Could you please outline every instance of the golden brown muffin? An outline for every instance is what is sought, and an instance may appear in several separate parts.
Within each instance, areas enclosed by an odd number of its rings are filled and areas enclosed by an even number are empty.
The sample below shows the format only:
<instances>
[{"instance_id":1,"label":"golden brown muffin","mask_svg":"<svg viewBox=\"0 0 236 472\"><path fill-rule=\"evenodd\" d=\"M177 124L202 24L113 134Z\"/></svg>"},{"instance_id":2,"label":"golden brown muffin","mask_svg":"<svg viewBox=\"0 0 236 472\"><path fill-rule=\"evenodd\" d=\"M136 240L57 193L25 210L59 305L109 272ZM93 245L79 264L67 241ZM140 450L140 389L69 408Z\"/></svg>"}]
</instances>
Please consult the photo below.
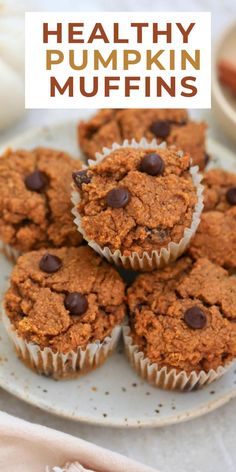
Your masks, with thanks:
<instances>
[{"instance_id":1,"label":"golden brown muffin","mask_svg":"<svg viewBox=\"0 0 236 472\"><path fill-rule=\"evenodd\" d=\"M110 147L115 142L119 144L126 139L130 140L134 138L138 141L144 137L149 140L155 139L159 142L166 141L168 145L174 145L176 148L190 153L194 164L199 165L200 169L204 168L207 162L207 156L205 148L205 140L206 124L202 122L189 121L187 110L181 109L129 109L121 110L105 109L100 111L87 121L80 121L78 128L78 137L81 148L87 157L93 159L96 153L101 151L103 147Z\"/></svg>"},{"instance_id":2,"label":"golden brown muffin","mask_svg":"<svg viewBox=\"0 0 236 472\"><path fill-rule=\"evenodd\" d=\"M82 246L78 248L70 248L50 249L49 253L43 249L25 254L19 258L11 276L11 284L5 296L5 308L11 324L23 340L36 344L42 349L49 347L55 352L66 353L88 344L97 340L101 341L111 333L112 329L122 321L125 313L125 299L124 284L121 278L114 268L102 259L88 247Z\"/></svg>"},{"instance_id":3,"label":"golden brown muffin","mask_svg":"<svg viewBox=\"0 0 236 472\"><path fill-rule=\"evenodd\" d=\"M183 371L187 373L214 370L229 363L236 355L236 315L235 311L236 297L236 279L229 275L227 271L206 259L200 259L195 263L189 258L185 257L163 270L140 275L128 290L128 304L130 312L130 318L131 336L133 341L150 361L158 364L158 368L165 367L169 370L174 368L178 372Z\"/></svg>"},{"instance_id":4,"label":"golden brown muffin","mask_svg":"<svg viewBox=\"0 0 236 472\"><path fill-rule=\"evenodd\" d=\"M225 212L217 211L209 211L202 214L201 221L196 234L191 243L189 249L189 253L193 258L197 259L202 257L206 257L217 264L230 270L236 270L236 207L235 207Z\"/></svg>"},{"instance_id":5,"label":"golden brown muffin","mask_svg":"<svg viewBox=\"0 0 236 472\"><path fill-rule=\"evenodd\" d=\"M0 158L0 237L3 242L23 253L30 250L42 247L78 246L82 240L81 235L76 231L71 213L71 204L70 200L72 173L75 169L81 168L81 162L73 159L65 152L44 148L37 148L31 151L26 150L8 151Z\"/></svg>"},{"instance_id":6,"label":"golden brown muffin","mask_svg":"<svg viewBox=\"0 0 236 472\"><path fill-rule=\"evenodd\" d=\"M222 169L212 169L204 173L203 183L205 187L204 194L204 211L216 210L219 211L224 212L236 205L236 174L227 171Z\"/></svg>"},{"instance_id":7,"label":"golden brown muffin","mask_svg":"<svg viewBox=\"0 0 236 472\"><path fill-rule=\"evenodd\" d=\"M121 148L112 152L99 163L91 167L86 171L79 172L73 176L81 199L78 205L78 211L81 217L81 224L88 240L94 241L102 247L108 247L112 251L119 249L123 255L128 256L133 252L142 255L144 251L150 253L154 250L158 251L163 247L167 247L171 241L179 242L183 236L185 229L191 226L193 215L197 201L197 193L189 171L190 163L190 154L180 154L173 150L167 149L149 149Z\"/></svg>"}]
</instances>

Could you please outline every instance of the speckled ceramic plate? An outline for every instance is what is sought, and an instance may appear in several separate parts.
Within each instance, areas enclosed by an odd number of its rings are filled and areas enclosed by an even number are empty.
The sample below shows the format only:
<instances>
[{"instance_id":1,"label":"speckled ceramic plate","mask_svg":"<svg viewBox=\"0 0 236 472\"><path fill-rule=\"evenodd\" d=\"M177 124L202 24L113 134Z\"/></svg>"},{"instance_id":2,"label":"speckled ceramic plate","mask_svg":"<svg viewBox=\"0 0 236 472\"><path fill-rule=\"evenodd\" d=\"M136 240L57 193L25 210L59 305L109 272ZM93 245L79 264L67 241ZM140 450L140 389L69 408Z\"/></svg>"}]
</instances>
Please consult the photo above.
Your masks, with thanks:
<instances>
[{"instance_id":1,"label":"speckled ceramic plate","mask_svg":"<svg viewBox=\"0 0 236 472\"><path fill-rule=\"evenodd\" d=\"M141 427L146 426L161 426L182 421L202 415L220 406L236 396L236 362L222 379L200 391L185 393L168 392L156 389L140 379L129 365L122 351L122 345L119 351L112 356L104 366L90 374L75 380L55 381L35 374L29 370L18 360L1 323L0 324L0 386L25 401L52 413L72 419L97 424L115 426ZM42 145L65 149L75 156L79 155L76 140L76 130L74 122L48 128L44 128L19 137L7 145L14 147L31 147ZM213 165L223 167L229 170L236 169L236 161L233 155L226 149L214 142L210 141L208 148L214 159ZM11 266L4 257L0 255L0 285L1 297L6 287Z\"/></svg>"}]
</instances>

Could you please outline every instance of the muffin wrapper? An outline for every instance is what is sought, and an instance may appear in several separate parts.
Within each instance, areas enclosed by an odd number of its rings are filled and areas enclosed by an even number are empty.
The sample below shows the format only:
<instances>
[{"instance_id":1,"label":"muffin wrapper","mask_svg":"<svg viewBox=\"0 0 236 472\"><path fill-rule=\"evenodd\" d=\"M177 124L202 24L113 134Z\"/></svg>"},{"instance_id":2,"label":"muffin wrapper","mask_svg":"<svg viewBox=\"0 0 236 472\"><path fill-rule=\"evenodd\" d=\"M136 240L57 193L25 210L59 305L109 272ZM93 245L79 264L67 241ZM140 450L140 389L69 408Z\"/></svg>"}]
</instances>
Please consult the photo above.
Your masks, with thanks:
<instances>
[{"instance_id":1,"label":"muffin wrapper","mask_svg":"<svg viewBox=\"0 0 236 472\"><path fill-rule=\"evenodd\" d=\"M232 363L229 362L226 366L219 366L216 371L212 369L208 372L202 371L198 373L194 371L188 374L184 371L177 372L176 369L167 370L167 367L158 367L157 363L152 363L149 359L145 357L144 353L140 351L138 346L133 344L132 338L130 335L130 328L126 325L123 329L123 336L126 354L131 364L141 377L156 387L168 390L190 391L199 389L206 385L207 385L220 378L230 367Z\"/></svg>"},{"instance_id":2,"label":"muffin wrapper","mask_svg":"<svg viewBox=\"0 0 236 472\"><path fill-rule=\"evenodd\" d=\"M27 342L20 337L10 322L10 321L3 309L2 320L8 334L14 345L19 357L26 365L34 370L38 373L55 379L75 377L90 371L98 367L104 363L107 358L116 348L120 338L121 330L120 325L114 328L110 336L105 338L102 342L96 341L87 345L84 349L79 347L76 351L70 351L65 354L58 352L53 352L51 348L44 348L43 350L36 344Z\"/></svg>"},{"instance_id":3,"label":"muffin wrapper","mask_svg":"<svg viewBox=\"0 0 236 472\"><path fill-rule=\"evenodd\" d=\"M4 254L11 263L16 263L16 262L18 258L21 254L19 251L11 247L10 245L6 244L2 241L0 241L0 252Z\"/></svg>"},{"instance_id":4,"label":"muffin wrapper","mask_svg":"<svg viewBox=\"0 0 236 472\"><path fill-rule=\"evenodd\" d=\"M202 177L198 170L198 166L190 167L190 171L197 194L197 203L193 215L191 227L185 229L183 237L178 243L170 242L166 248L162 248L158 251L153 250L151 253L144 251L142 257L133 251L130 256L126 256L122 255L121 251L117 250L113 252L107 247L102 247L94 241L88 239L82 225L82 220L78 210L78 205L80 201L80 195L74 184L71 197L73 205L72 213L75 216L74 221L77 226L78 230L91 247L102 256L106 258L110 262L112 262L127 269L146 271L152 270L157 268L161 268L176 260L185 251L196 231L200 222L200 218L203 208L203 187L201 184ZM139 142L125 140L122 145L114 143L111 149L103 148L103 154L96 153L96 160L88 160L89 166L94 166L100 162L114 150L124 147L129 147L147 149L162 149L167 147L165 142L158 145L155 139L149 142L144 138ZM179 151L179 155L182 156L182 151Z\"/></svg>"}]
</instances>

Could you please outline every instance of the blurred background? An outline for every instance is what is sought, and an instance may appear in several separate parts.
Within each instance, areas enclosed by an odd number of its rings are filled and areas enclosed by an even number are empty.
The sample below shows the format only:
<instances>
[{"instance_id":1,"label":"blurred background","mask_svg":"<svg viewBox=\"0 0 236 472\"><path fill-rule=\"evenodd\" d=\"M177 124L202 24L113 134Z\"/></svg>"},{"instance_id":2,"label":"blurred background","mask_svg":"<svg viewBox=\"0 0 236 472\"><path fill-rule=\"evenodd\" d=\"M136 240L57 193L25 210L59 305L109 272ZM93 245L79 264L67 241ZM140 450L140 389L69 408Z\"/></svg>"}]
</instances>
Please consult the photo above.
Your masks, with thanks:
<instances>
[{"instance_id":1,"label":"blurred background","mask_svg":"<svg viewBox=\"0 0 236 472\"><path fill-rule=\"evenodd\" d=\"M156 11L167 10L174 11L212 11L212 35L213 65L212 69L213 101L213 110L192 110L192 115L197 118L205 119L210 123L209 130L209 135L215 137L232 149L235 149L233 141L236 131L236 107L235 94L221 87L217 78L216 64L221 54L236 64L236 4L235 0L144 0L112 0L89 0L85 3L80 0L0 0L0 143L1 143L29 128L42 125L46 125L62 119L76 119L78 114L76 110L63 110L63 116L61 110L32 110L24 111L24 12L45 10L50 11L63 10L80 11L112 11L141 10ZM234 78L236 91L236 75Z\"/></svg>"}]
</instances>

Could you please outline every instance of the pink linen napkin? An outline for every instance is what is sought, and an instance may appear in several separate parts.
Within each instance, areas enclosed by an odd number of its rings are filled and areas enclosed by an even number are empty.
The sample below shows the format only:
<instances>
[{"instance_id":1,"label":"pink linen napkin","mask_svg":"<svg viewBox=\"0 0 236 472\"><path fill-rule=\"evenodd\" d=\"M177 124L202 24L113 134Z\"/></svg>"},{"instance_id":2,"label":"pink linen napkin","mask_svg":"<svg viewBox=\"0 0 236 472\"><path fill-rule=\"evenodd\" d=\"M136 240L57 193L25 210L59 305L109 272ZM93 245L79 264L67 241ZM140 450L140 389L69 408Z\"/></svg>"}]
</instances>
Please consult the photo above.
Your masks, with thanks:
<instances>
[{"instance_id":1,"label":"pink linen napkin","mask_svg":"<svg viewBox=\"0 0 236 472\"><path fill-rule=\"evenodd\" d=\"M80 439L61 432L38 425L30 423L0 411L0 471L15 472L158 472L149 467L136 462L123 456Z\"/></svg>"}]
</instances>

